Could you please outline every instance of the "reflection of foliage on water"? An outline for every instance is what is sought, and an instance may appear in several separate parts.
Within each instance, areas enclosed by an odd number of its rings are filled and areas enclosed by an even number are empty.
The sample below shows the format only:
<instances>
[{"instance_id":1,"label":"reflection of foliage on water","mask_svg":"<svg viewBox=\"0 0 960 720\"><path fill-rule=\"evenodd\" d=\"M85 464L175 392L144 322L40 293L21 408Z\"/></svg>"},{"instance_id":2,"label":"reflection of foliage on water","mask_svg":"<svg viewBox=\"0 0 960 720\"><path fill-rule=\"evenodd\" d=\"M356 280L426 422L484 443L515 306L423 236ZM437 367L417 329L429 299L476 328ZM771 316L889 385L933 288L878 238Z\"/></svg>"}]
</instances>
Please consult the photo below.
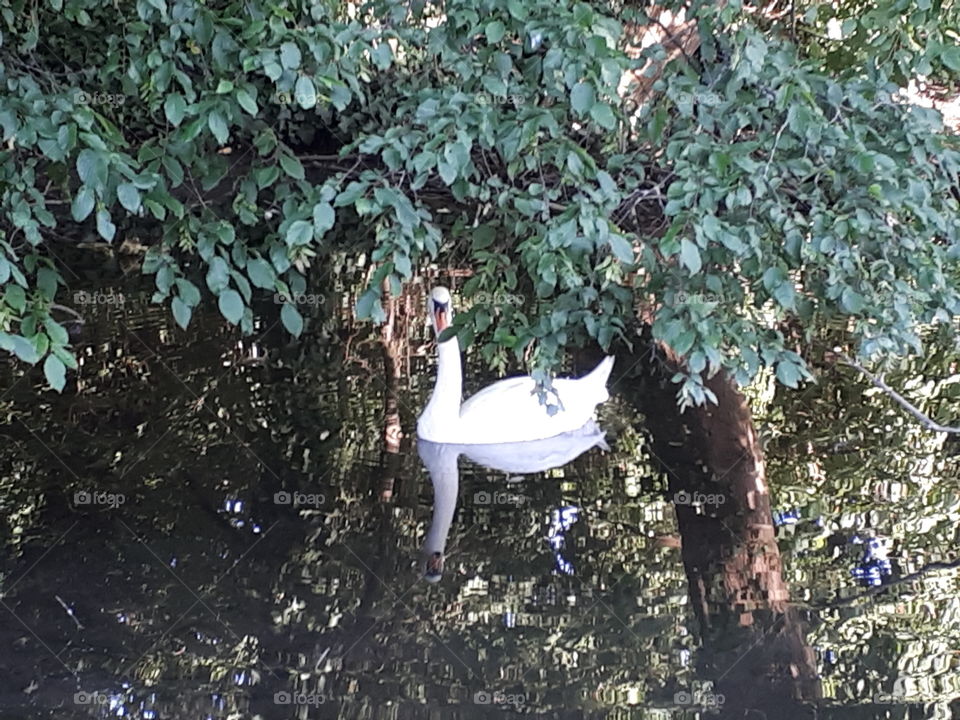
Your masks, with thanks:
<instances>
[{"instance_id":1,"label":"reflection of foliage on water","mask_svg":"<svg viewBox=\"0 0 960 720\"><path fill-rule=\"evenodd\" d=\"M524 503L513 508L470 504L475 492L502 488L502 476L466 468L452 545L451 580L438 588L418 583L414 560L429 517L432 494L416 455L405 445L394 504L377 505L382 392L374 342L346 326L331 324L298 345L266 352L274 338L234 345L201 321L186 335L128 305L89 319L86 331L97 352L87 356L81 371L83 394L55 400L50 410L31 404L31 380L23 380L5 400L11 422L3 456L4 476L20 480L2 500L33 522L6 541L21 554L6 576L18 576L49 550L6 601L51 648L74 642L62 657L86 691L128 695L128 712L143 707L249 712L283 689L342 704L348 717L378 710L387 699L417 708L424 697L473 705L475 692L509 693L540 709L636 703L675 678L673 658L684 651L683 577L670 549L653 545L650 535L672 533L670 517L654 489L637 490L635 469L643 458L621 450L610 464L593 457L514 487ZM25 630L7 627L3 635L35 661L13 674L16 702L42 705L72 697L70 676ZM545 540L549 506L573 502L584 508L582 521L567 535L581 577L557 578ZM123 492L127 500L118 510L72 506L73 493L86 489ZM275 492L324 494L322 506L297 510L272 503ZM410 388L403 388L402 413L407 429L426 389L412 371ZM91 583L64 588L50 579L69 576L78 562ZM80 631L51 596L61 596L84 626ZM657 666L641 671L651 656Z\"/></svg>"},{"instance_id":2,"label":"reflection of foliage on water","mask_svg":"<svg viewBox=\"0 0 960 720\"><path fill-rule=\"evenodd\" d=\"M821 622L811 634L811 643L818 648L825 695L845 704L880 701L940 703L929 711L948 717L946 705L960 694L955 638L960 634L960 575L949 567L922 572L929 564L956 564L960 505L960 452L956 438L925 430L901 408L849 368L826 369L820 382L795 393L779 393L763 419L770 436L770 475L778 508L797 511L798 523L782 525L779 540L794 587L807 589L802 601L819 609ZM960 413L960 384L956 356L937 351L925 359L905 361L885 378L930 417L954 424ZM893 572L892 589L877 594L858 585L852 574L864 558L863 537L877 539L888 552ZM920 576L899 585L897 578L920 572Z\"/></svg>"},{"instance_id":3,"label":"reflection of foliage on water","mask_svg":"<svg viewBox=\"0 0 960 720\"><path fill-rule=\"evenodd\" d=\"M332 293L310 336L293 345L269 327L261 340L239 344L201 316L186 334L133 303L89 319L81 393L38 406L28 378L4 397L3 489L5 602L39 638L19 624L3 623L0 642L16 651L2 661L9 679L2 705L48 707L64 702L82 717L96 709L71 703L76 687L124 699L131 716L279 716L274 692L303 693L298 717L419 717L427 704L477 718L525 711L547 717L651 717L650 708L673 708L676 693L710 688L697 666L701 635L690 609L673 508L663 495L668 479L653 468L643 418L617 398L603 410L614 452L588 454L566 467L507 486L503 475L461 462L460 502L449 540L447 571L440 585L420 583L415 561L430 518L433 491L408 437L401 446L391 503L377 501L386 466L381 451L384 386L375 331L359 330L335 317L352 299ZM932 560L954 559L958 473L950 445L923 431L853 375L837 371L801 393L759 397L774 496L781 510L797 510L800 522L781 526L779 542L794 601L821 615L807 637L818 653L825 696L847 704L865 703L903 676L927 677L932 684L906 686L925 699L949 697L955 679L950 644L958 631L956 574L938 573L879 597L837 603L864 591L850 574L861 553L846 541L856 533L872 532L893 542L894 569L902 575ZM432 381L420 325L409 323L411 338L404 361L399 410L407 433ZM581 519L565 533L565 556L578 568L574 577L557 574L547 540L553 508L579 506ZM84 488L124 493L127 501L117 509L73 504L73 493ZM938 366L910 367L887 378L917 396L905 377L951 377L946 359ZM929 392L946 403L923 409L949 421L957 385L943 384ZM283 492L324 497L300 509L273 502ZM478 503L475 495L505 491L523 501L502 505Z\"/></svg>"}]
</instances>

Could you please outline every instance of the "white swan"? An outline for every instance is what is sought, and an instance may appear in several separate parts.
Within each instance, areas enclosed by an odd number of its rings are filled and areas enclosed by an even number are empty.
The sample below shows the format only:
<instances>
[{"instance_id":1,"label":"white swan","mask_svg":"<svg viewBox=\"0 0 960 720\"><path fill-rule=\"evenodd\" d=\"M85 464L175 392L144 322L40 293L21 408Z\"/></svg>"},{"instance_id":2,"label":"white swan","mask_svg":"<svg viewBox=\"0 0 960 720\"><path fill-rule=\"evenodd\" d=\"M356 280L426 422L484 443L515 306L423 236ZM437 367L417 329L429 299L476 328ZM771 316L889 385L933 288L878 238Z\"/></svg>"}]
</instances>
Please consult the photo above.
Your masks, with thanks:
<instances>
[{"instance_id":1,"label":"white swan","mask_svg":"<svg viewBox=\"0 0 960 720\"><path fill-rule=\"evenodd\" d=\"M438 365L436 384L428 404L418 419L417 432L419 438L433 442L469 445L521 442L545 439L576 430L593 417L596 406L609 398L606 383L612 369L614 358L608 355L590 374L578 379L561 378L553 382L560 408L551 415L536 393L536 381L530 376L515 377L499 381L485 388L461 404L462 394L462 375L460 350L456 336L437 344ZM451 323L453 316L452 297L445 287L434 287L428 299L428 316L438 337Z\"/></svg>"}]
</instances>

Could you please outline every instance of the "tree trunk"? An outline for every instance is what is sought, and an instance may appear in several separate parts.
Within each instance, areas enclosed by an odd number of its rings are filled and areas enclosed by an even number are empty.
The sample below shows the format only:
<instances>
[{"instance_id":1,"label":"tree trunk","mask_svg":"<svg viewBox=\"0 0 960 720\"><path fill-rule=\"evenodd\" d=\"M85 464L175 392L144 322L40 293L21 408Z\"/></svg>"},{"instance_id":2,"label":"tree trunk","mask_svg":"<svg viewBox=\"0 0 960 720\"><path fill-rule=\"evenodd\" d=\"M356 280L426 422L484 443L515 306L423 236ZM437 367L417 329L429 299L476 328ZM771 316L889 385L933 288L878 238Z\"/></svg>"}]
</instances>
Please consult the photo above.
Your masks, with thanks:
<instances>
[{"instance_id":1,"label":"tree trunk","mask_svg":"<svg viewBox=\"0 0 960 720\"><path fill-rule=\"evenodd\" d=\"M705 383L717 396L718 404L678 411L675 385L668 380L681 366L669 353L665 361L651 366L636 387L627 390L646 417L657 419L649 424L654 457L669 475L670 495L675 504L691 601L700 626L703 644L698 664L703 679L714 681L713 693L724 696L723 715L739 718L752 709L781 717L792 697L794 716L810 714L803 702L821 697L814 653L805 640L805 621L789 601L789 589L783 579L781 558L776 541L762 450L746 399L726 375L719 373Z\"/></svg>"}]
</instances>

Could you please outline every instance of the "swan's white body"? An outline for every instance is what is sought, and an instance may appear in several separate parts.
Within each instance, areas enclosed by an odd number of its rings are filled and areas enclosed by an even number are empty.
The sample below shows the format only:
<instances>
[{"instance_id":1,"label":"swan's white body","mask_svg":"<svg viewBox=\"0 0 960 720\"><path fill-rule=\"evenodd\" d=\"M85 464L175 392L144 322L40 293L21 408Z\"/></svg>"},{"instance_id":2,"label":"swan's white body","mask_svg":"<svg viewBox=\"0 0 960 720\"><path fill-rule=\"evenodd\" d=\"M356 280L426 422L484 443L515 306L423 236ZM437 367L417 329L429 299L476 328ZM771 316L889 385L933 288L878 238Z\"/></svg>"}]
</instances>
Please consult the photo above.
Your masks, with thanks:
<instances>
[{"instance_id":1,"label":"swan's white body","mask_svg":"<svg viewBox=\"0 0 960 720\"><path fill-rule=\"evenodd\" d=\"M594 416L596 406L609 398L606 383L612 369L614 358L609 356L587 375L578 379L554 379L555 396L549 399L560 407L551 415L547 405L541 403L536 391L536 381L530 376L515 377L499 381L482 390L462 404L462 375L460 349L455 336L442 343L438 342L438 364L436 384L432 395L417 424L417 436L430 442L472 445L524 442L549 438L581 428ZM449 292L444 288L433 288L430 300L433 307L430 314L431 323L438 335L447 327L452 316L452 305Z\"/></svg>"}]
</instances>

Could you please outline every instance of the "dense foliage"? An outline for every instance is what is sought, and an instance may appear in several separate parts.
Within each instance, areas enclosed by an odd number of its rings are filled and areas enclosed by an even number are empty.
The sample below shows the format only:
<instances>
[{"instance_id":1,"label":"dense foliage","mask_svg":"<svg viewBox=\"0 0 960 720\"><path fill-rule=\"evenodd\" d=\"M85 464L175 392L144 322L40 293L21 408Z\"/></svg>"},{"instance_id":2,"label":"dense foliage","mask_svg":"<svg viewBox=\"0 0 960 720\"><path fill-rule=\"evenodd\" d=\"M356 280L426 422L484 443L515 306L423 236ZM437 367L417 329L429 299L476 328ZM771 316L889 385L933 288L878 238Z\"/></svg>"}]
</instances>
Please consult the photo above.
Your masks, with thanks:
<instances>
[{"instance_id":1,"label":"dense foliage","mask_svg":"<svg viewBox=\"0 0 960 720\"><path fill-rule=\"evenodd\" d=\"M792 44L787 31L737 2L693 7L701 38L698 52L668 65L649 98L621 88L625 74L667 53L659 43L637 52L637 34L651 22L642 9L562 0L493 0L436 4L379 1L360 6L303 1L243 2L49 0L29 11L22 0L1 0L0 117L0 346L28 363L42 360L51 385L63 388L66 366L75 366L63 321L72 274L57 258L59 246L84 239L149 245L142 267L182 328L208 291L228 321L252 332L257 298L278 298L283 326L299 336L308 310L295 298L327 283L338 257L365 258L372 264L369 287L357 306L362 317L382 318L381 298L440 257L473 269L461 295L475 301L455 322L463 344L479 339L487 362L503 365L512 353L545 379L570 343L628 341L635 312L654 318L654 334L687 359L686 401L705 399L700 373L725 367L746 383L764 366L791 387L808 373L799 349L808 329L845 325L861 355L917 352L921 325L950 322L960 309L956 186L959 154L936 112L898 103L889 78L930 67L944 74L958 68L950 18L930 33L930 8L903 8L922 50L905 51L894 24L862 43L843 44L852 55L836 63L815 43L820 14L807 13L815 44ZM873 15L839 19L854 40ZM857 61L889 39L889 55L867 66Z\"/></svg>"}]
</instances>

